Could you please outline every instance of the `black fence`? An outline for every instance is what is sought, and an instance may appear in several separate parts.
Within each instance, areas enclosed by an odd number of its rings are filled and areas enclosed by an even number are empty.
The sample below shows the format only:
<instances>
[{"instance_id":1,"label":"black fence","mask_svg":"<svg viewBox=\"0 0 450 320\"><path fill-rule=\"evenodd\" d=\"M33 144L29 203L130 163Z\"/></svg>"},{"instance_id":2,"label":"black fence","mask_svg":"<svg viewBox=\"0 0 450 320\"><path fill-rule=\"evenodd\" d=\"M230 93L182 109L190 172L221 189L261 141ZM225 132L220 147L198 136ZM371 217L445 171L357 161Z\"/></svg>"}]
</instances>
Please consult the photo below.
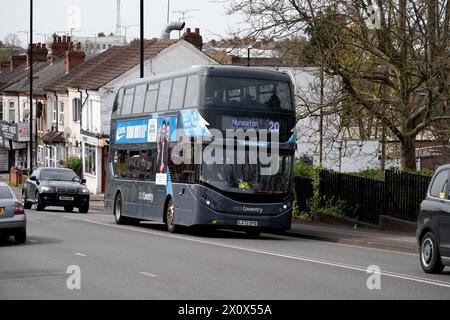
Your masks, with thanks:
<instances>
[{"instance_id":1,"label":"black fence","mask_svg":"<svg viewBox=\"0 0 450 320\"><path fill-rule=\"evenodd\" d=\"M426 193L431 177L395 171L386 170L384 181L327 171L322 171L320 175L320 194L325 201L338 200L346 201L346 215L351 218L354 218L367 223L378 224L379 216L385 215L410 221L416 221L421 202L425 197ZM295 191L300 212L308 210L307 201L313 196L312 179L305 177L296 176L295 179Z\"/></svg>"}]
</instances>

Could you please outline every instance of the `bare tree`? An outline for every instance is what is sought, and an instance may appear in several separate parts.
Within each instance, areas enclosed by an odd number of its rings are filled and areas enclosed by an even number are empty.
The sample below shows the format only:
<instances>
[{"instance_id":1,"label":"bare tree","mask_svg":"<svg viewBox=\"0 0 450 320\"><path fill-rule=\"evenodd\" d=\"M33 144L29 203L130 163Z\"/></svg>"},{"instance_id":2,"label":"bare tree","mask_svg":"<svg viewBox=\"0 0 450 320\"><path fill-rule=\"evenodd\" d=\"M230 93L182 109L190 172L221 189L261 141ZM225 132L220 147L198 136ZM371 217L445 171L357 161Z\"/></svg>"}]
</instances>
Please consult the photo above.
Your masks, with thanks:
<instances>
[{"instance_id":1,"label":"bare tree","mask_svg":"<svg viewBox=\"0 0 450 320\"><path fill-rule=\"evenodd\" d=\"M449 43L450 27L450 0L234 0L228 13L235 14L240 13L249 24L248 35L278 39L307 35L315 49L320 63L328 74L339 76L343 86L343 93L356 104L363 108L371 117L375 118L399 141L401 148L401 169L416 169L416 137L423 132L434 129L441 121L450 119L450 113L448 109L449 93L450 55ZM442 112L436 112L437 109L446 109Z\"/></svg>"},{"instance_id":2,"label":"bare tree","mask_svg":"<svg viewBox=\"0 0 450 320\"><path fill-rule=\"evenodd\" d=\"M10 33L5 36L4 43L4 47L9 51L9 55L13 55L14 49L21 46L21 41L17 34L14 34Z\"/></svg>"}]
</instances>

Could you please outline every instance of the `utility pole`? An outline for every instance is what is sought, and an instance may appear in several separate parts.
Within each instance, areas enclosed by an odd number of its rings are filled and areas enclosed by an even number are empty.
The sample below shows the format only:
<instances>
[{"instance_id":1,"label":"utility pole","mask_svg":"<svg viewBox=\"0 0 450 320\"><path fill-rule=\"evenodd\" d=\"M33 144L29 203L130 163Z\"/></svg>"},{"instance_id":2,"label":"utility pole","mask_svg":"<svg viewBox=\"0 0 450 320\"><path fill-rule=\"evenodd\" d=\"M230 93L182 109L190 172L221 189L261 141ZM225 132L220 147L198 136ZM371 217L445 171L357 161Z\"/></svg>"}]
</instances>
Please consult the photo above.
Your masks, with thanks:
<instances>
[{"instance_id":1,"label":"utility pole","mask_svg":"<svg viewBox=\"0 0 450 320\"><path fill-rule=\"evenodd\" d=\"M29 53L29 58L30 64L29 71L30 91L29 89L30 101L30 128L29 126L30 134L30 142L29 147L30 153L29 157L30 161L29 166L30 171L29 174L31 175L33 171L33 136L34 138L33 131L33 0L30 0L30 29L29 34L30 32Z\"/></svg>"},{"instance_id":2,"label":"utility pole","mask_svg":"<svg viewBox=\"0 0 450 320\"><path fill-rule=\"evenodd\" d=\"M144 78L144 0L140 0L140 78Z\"/></svg>"},{"instance_id":3,"label":"utility pole","mask_svg":"<svg viewBox=\"0 0 450 320\"><path fill-rule=\"evenodd\" d=\"M170 17L170 0L168 0L167 13L167 24L169 23Z\"/></svg>"}]
</instances>

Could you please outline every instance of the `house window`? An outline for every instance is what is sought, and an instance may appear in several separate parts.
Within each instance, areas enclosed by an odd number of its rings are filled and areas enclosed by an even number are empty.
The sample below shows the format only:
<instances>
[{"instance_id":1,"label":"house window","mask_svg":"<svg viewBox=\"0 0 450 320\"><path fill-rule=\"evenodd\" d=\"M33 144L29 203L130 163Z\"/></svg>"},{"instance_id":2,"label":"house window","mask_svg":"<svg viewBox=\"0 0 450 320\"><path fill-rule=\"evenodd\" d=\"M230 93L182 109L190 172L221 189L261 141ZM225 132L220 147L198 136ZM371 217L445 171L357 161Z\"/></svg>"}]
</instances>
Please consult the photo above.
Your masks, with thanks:
<instances>
[{"instance_id":1,"label":"house window","mask_svg":"<svg viewBox=\"0 0 450 320\"><path fill-rule=\"evenodd\" d=\"M0 101L0 120L1 120L5 119L3 117L3 103L4 102Z\"/></svg>"},{"instance_id":2,"label":"house window","mask_svg":"<svg viewBox=\"0 0 450 320\"><path fill-rule=\"evenodd\" d=\"M64 103L62 102L60 102L59 111L59 124L65 125L64 124Z\"/></svg>"},{"instance_id":3,"label":"house window","mask_svg":"<svg viewBox=\"0 0 450 320\"><path fill-rule=\"evenodd\" d=\"M56 158L55 160L56 152L56 148L54 147L50 147L46 148L46 156L45 158L46 166L51 167L56 167Z\"/></svg>"},{"instance_id":4,"label":"house window","mask_svg":"<svg viewBox=\"0 0 450 320\"><path fill-rule=\"evenodd\" d=\"M96 176L96 147L92 145L88 144L85 144L84 161L84 173Z\"/></svg>"},{"instance_id":5,"label":"house window","mask_svg":"<svg viewBox=\"0 0 450 320\"><path fill-rule=\"evenodd\" d=\"M81 120L81 100L79 99L73 99L72 103L73 119L74 122L80 122Z\"/></svg>"},{"instance_id":6,"label":"house window","mask_svg":"<svg viewBox=\"0 0 450 320\"><path fill-rule=\"evenodd\" d=\"M55 123L57 122L57 105L55 101L53 101L52 104L52 122Z\"/></svg>"},{"instance_id":7,"label":"house window","mask_svg":"<svg viewBox=\"0 0 450 320\"><path fill-rule=\"evenodd\" d=\"M15 120L15 106L14 102L10 102L9 105L9 120L10 122L14 122Z\"/></svg>"}]
</instances>

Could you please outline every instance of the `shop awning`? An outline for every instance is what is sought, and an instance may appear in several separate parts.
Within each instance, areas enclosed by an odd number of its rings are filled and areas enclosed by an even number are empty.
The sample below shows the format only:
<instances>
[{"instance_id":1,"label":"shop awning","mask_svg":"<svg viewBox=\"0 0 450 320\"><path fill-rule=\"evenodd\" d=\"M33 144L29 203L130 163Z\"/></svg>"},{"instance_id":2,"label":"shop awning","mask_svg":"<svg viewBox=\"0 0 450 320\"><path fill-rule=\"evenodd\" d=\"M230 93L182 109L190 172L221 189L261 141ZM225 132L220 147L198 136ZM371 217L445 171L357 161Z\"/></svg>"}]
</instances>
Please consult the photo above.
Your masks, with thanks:
<instances>
[{"instance_id":1,"label":"shop awning","mask_svg":"<svg viewBox=\"0 0 450 320\"><path fill-rule=\"evenodd\" d=\"M61 132L51 131L44 135L42 139L44 143L45 144L49 145L56 144L60 144L64 143L63 132Z\"/></svg>"}]
</instances>

